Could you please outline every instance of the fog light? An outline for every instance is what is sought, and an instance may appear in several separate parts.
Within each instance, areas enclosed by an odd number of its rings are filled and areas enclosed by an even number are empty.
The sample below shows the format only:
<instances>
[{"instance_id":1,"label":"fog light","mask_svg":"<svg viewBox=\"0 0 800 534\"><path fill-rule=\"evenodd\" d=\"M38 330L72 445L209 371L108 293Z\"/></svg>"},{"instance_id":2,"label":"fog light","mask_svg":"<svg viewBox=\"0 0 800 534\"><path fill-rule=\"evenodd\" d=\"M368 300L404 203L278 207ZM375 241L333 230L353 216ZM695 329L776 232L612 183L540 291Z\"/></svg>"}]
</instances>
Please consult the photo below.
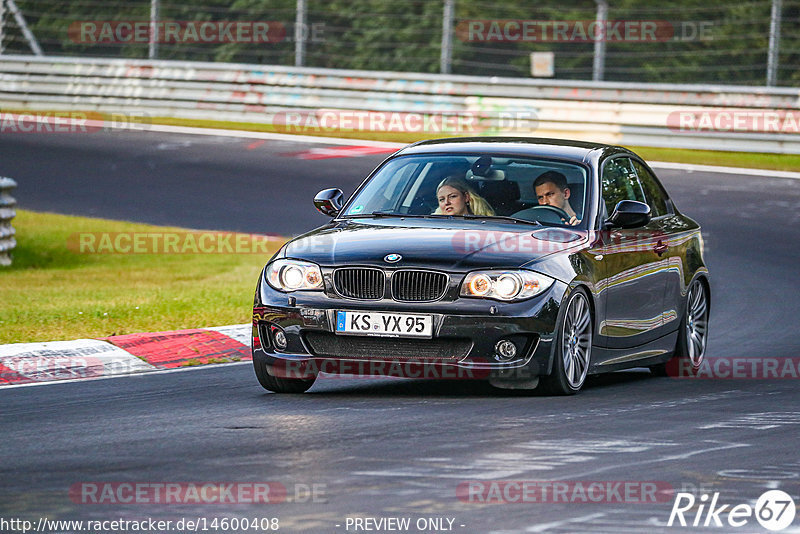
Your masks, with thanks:
<instances>
[{"instance_id":1,"label":"fog light","mask_svg":"<svg viewBox=\"0 0 800 534\"><path fill-rule=\"evenodd\" d=\"M516 345L512 342L508 340L501 340L496 344L495 349L496 355L498 359L505 360L509 360L513 359L516 355L517 350Z\"/></svg>"},{"instance_id":2,"label":"fog light","mask_svg":"<svg viewBox=\"0 0 800 534\"><path fill-rule=\"evenodd\" d=\"M277 327L273 327L273 341L277 349L282 350L286 349L287 345L287 340L284 331Z\"/></svg>"}]
</instances>

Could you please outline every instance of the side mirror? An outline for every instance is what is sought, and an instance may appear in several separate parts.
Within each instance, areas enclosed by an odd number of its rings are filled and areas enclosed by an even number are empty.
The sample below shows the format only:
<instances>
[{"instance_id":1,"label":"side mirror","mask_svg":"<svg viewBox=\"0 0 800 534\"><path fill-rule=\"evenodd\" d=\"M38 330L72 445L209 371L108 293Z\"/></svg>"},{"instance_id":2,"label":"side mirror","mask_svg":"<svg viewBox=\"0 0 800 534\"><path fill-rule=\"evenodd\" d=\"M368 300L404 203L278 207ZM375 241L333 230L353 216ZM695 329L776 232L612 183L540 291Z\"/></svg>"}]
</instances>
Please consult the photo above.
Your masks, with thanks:
<instances>
[{"instance_id":1,"label":"side mirror","mask_svg":"<svg viewBox=\"0 0 800 534\"><path fill-rule=\"evenodd\" d=\"M335 217L340 213L343 204L344 198L342 190L335 188L321 190L314 198L313 202L316 209L326 216Z\"/></svg>"},{"instance_id":2,"label":"side mirror","mask_svg":"<svg viewBox=\"0 0 800 534\"><path fill-rule=\"evenodd\" d=\"M610 227L627 228L637 228L645 225L651 220L651 211L649 206L643 202L628 200L622 200L616 206L612 214L605 222L606 226Z\"/></svg>"}]
</instances>

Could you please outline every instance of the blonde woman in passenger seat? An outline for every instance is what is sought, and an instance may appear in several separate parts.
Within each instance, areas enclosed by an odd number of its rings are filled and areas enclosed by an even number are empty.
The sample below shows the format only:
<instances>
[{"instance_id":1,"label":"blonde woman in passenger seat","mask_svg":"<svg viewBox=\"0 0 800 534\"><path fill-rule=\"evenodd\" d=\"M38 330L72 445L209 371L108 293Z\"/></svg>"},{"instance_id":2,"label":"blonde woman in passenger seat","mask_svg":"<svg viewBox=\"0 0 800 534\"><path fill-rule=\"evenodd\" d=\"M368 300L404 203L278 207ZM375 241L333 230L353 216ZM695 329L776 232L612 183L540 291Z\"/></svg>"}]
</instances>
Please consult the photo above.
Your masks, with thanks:
<instances>
[{"instance_id":1,"label":"blonde woman in passenger seat","mask_svg":"<svg viewBox=\"0 0 800 534\"><path fill-rule=\"evenodd\" d=\"M459 176L449 176L440 183L437 188L437 194L438 208L432 213L439 215L479 215L492 216L496 213L486 200L477 194L467 183L464 179Z\"/></svg>"}]
</instances>

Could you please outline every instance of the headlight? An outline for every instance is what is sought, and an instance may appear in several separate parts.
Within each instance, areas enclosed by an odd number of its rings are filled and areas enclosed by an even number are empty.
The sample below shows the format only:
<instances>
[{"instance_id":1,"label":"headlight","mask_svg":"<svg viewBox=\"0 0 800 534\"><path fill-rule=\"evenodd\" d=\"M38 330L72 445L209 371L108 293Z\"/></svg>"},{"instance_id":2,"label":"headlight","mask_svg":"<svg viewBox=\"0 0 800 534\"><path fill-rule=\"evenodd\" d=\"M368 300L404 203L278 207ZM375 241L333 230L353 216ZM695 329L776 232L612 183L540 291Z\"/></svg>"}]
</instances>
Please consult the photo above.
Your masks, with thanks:
<instances>
[{"instance_id":1,"label":"headlight","mask_svg":"<svg viewBox=\"0 0 800 534\"><path fill-rule=\"evenodd\" d=\"M507 301L528 299L543 292L553 284L554 279L544 275L530 271L522 270L503 271L498 270L490 271L476 271L468 274L462 284L460 294L465 297L481 297Z\"/></svg>"},{"instance_id":2,"label":"headlight","mask_svg":"<svg viewBox=\"0 0 800 534\"><path fill-rule=\"evenodd\" d=\"M313 263L294 260L280 259L269 264L266 270L265 277L270 286L281 291L312 290L323 290L323 278L319 266Z\"/></svg>"}]
</instances>

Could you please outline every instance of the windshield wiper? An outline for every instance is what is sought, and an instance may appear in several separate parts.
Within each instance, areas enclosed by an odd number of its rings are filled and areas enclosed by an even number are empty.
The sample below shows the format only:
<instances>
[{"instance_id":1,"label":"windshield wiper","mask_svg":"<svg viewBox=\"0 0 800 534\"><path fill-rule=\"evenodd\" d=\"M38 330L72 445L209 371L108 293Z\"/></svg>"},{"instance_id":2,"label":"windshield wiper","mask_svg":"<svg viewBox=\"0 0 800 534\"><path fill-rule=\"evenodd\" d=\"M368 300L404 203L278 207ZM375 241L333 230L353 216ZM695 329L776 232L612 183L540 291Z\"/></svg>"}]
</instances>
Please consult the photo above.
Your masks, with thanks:
<instances>
[{"instance_id":1,"label":"windshield wiper","mask_svg":"<svg viewBox=\"0 0 800 534\"><path fill-rule=\"evenodd\" d=\"M531 221L531 220L518 219L513 217L508 216L492 215L462 215L463 218L468 219L484 219L499 220L516 223L531 224L537 226L544 226L540 221L536 220Z\"/></svg>"},{"instance_id":2,"label":"windshield wiper","mask_svg":"<svg viewBox=\"0 0 800 534\"><path fill-rule=\"evenodd\" d=\"M350 214L343 216L346 218L370 218L387 217L410 218L421 218L426 217L426 215L412 214L407 214L399 213L391 211L375 211L368 214Z\"/></svg>"},{"instance_id":3,"label":"windshield wiper","mask_svg":"<svg viewBox=\"0 0 800 534\"><path fill-rule=\"evenodd\" d=\"M498 220L515 223L519 223L537 226L544 226L544 224L536 220L532 221L528 220L514 218L509 216L489 215L459 215L437 214L406 214L389 211L382 211L378 210L368 214L350 214L343 217L346 218L376 218L383 217L406 218L453 218L458 217L470 220L481 220L485 219Z\"/></svg>"}]
</instances>

